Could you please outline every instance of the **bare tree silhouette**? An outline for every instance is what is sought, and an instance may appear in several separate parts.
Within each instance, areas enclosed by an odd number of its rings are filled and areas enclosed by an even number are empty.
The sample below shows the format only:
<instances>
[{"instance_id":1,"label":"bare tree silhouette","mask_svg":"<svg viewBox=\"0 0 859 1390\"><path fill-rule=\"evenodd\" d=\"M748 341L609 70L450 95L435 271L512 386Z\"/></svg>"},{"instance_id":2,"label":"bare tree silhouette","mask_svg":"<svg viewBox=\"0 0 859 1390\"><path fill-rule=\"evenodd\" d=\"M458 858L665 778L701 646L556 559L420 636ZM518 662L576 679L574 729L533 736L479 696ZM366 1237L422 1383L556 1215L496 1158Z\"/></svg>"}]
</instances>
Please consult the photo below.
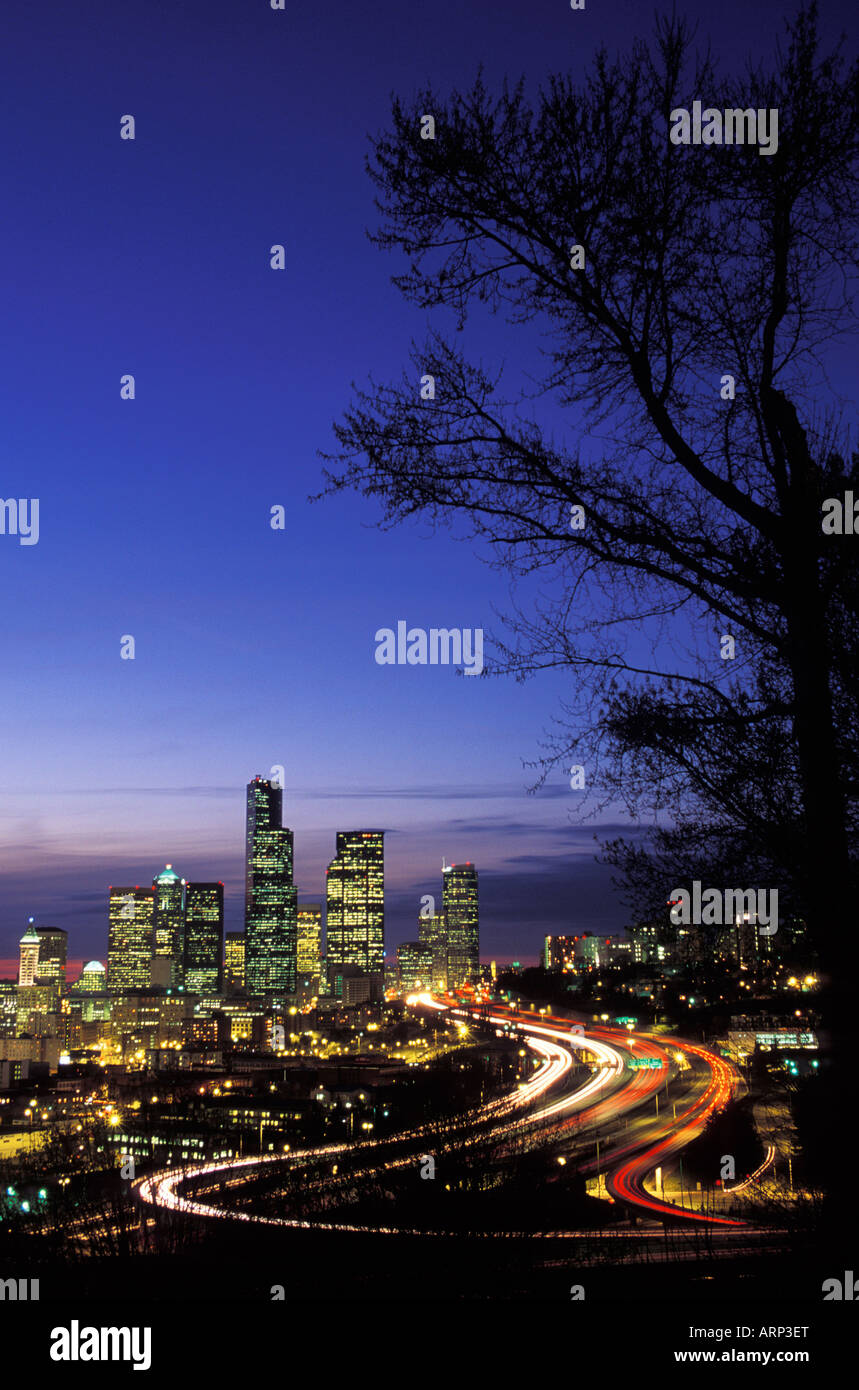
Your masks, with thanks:
<instances>
[{"instance_id":1,"label":"bare tree silhouette","mask_svg":"<svg viewBox=\"0 0 859 1390\"><path fill-rule=\"evenodd\" d=\"M408 105L394 98L391 130L375 139L369 166L384 222L373 240L409 259L394 283L420 309L452 311L461 330L476 304L543 331L547 367L536 391L566 412L572 444L559 443L524 390L508 400L499 372L472 363L455 341L433 330L399 383L362 389L335 429L340 448L327 458L325 495L351 488L380 503L385 528L417 516L465 527L492 563L518 577L540 575L544 597L527 613L515 611L497 670L524 676L558 667L576 675L578 691L541 767L587 754L604 797L622 795L638 815L672 806L698 825L714 813L728 850L787 880L821 950L832 1053L846 1069L856 951L853 917L857 782L851 768L859 689L858 580L848 538L822 534L821 502L856 481L857 464L826 376L826 354L855 323L859 69L820 51L814 6L793 19L769 69L757 63L740 77L721 77L681 19L658 20L654 41L614 61L601 52L581 91L567 76L553 76L530 105L522 81L493 98L482 80L446 101L429 89ZM668 139L670 111L700 97L717 108L778 108L779 149L763 157L755 146L678 147ZM655 640L651 660L632 659L628 644L642 628ZM736 640L740 662L719 659L723 632ZM425 113L435 116L435 139L421 138ZM431 375L436 394L419 390Z\"/></svg>"}]
</instances>

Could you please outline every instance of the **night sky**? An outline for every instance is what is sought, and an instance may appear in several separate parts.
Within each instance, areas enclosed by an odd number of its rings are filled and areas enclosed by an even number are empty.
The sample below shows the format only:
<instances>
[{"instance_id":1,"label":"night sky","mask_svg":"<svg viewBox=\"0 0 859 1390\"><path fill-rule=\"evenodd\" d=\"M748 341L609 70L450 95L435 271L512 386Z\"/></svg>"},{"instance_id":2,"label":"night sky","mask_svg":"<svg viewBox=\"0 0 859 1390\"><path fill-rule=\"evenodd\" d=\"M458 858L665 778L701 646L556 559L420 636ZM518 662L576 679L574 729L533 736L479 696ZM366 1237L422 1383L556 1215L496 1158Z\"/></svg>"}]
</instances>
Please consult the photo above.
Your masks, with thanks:
<instances>
[{"instance_id":1,"label":"night sky","mask_svg":"<svg viewBox=\"0 0 859 1390\"><path fill-rule=\"evenodd\" d=\"M0 535L3 736L0 769L0 973L10 973L27 917L68 928L73 959L106 958L108 883L147 883L168 860L186 877L226 881L228 930L242 926L244 785L283 764L285 822L295 830L299 898L320 899L337 829L387 829L388 947L415 935L421 894L441 892L441 861L473 860L480 871L483 957L534 959L546 931L622 929L628 915L593 856L595 825L574 826L568 780L560 769L538 796L527 795L541 741L569 688L560 674L530 681L463 679L444 667L379 667L373 659L376 628L409 625L501 628L493 610L510 608L508 582L456 537L420 524L381 534L374 505L346 496L310 505L321 484L320 450L335 448L330 424L348 407L352 383L399 378L412 339L451 325L406 305L389 279L404 267L365 238L378 222L364 165L369 136L388 125L391 94L470 86L482 61L490 90L524 72L532 91L551 69L583 72L600 42L614 48L650 31L652 7L598 0L573 13L565 0L288 3L281 13L262 0L90 0L84 5L5 0L0 18L3 221L2 497L40 498L40 542L32 547ZM781 0L728 0L717 7L682 5L725 66L740 67L747 52L769 53L786 15ZM467 327L469 355L525 373L536 360L536 337L478 315ZM823 31L831 40L849 12L823 5ZM269 269L271 244L286 244L287 271ZM135 374L137 399L120 400L120 376ZM136 116L136 140L118 138L123 114ZM122 635L135 636L136 660L119 660ZM270 507L286 507L286 530L270 529ZM620 811L602 816L616 834Z\"/></svg>"}]
</instances>

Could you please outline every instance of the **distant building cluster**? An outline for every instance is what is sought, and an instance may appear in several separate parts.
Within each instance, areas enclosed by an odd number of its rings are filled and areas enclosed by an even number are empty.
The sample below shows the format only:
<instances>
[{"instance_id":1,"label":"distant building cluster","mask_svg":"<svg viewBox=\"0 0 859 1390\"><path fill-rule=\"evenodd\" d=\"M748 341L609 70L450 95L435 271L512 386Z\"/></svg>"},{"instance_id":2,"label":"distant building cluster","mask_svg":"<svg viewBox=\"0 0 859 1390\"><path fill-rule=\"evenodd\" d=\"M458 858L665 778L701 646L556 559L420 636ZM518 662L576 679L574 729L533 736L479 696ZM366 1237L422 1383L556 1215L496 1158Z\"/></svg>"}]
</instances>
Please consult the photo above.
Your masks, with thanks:
<instances>
[{"instance_id":1,"label":"distant building cluster","mask_svg":"<svg viewBox=\"0 0 859 1390\"><path fill-rule=\"evenodd\" d=\"M429 911L418 917L418 939L401 944L397 952L399 986L402 993L427 991L440 992L452 991L480 981L478 872L474 864L468 863L443 867L442 875L442 912Z\"/></svg>"},{"instance_id":2,"label":"distant building cluster","mask_svg":"<svg viewBox=\"0 0 859 1390\"><path fill-rule=\"evenodd\" d=\"M727 924L715 926L676 926L668 920L646 922L630 927L624 936L600 936L589 933L545 936L542 963L546 970L570 977L571 990L593 982L658 1001L670 989L686 982L691 986L687 1002L705 1005L756 993L806 991L817 988L814 953L809 948L804 924L798 920L783 920L774 935L760 929L754 913L745 912Z\"/></svg>"},{"instance_id":3,"label":"distant building cluster","mask_svg":"<svg viewBox=\"0 0 859 1390\"><path fill-rule=\"evenodd\" d=\"M224 883L187 883L169 864L155 878L151 887L112 886L109 891L109 923L107 988L112 995L148 988L182 988L194 992L219 992L223 977Z\"/></svg>"},{"instance_id":4,"label":"distant building cluster","mask_svg":"<svg viewBox=\"0 0 859 1390\"><path fill-rule=\"evenodd\" d=\"M615 965L627 963L634 958L634 944L631 939L617 936L599 936L586 932L580 935L546 936L544 945L543 960L544 967L549 970L572 974L610 968Z\"/></svg>"},{"instance_id":5,"label":"distant building cluster","mask_svg":"<svg viewBox=\"0 0 859 1390\"><path fill-rule=\"evenodd\" d=\"M107 965L91 960L71 987L66 984L67 932L30 923L21 941L18 981L0 981L0 1087L57 1069L59 1059L97 1055L107 1062L142 1065L165 1062L164 1053L210 1055L212 1061L234 1046L275 1050L288 1033L290 1016L310 1008L351 1009L378 1004L386 994L457 988L480 979L478 877L473 863L444 867L441 909L418 919L418 940L399 947L395 966L385 962L384 831L370 829L338 832L321 902L300 904L294 878L294 836L283 824L283 792L278 782L256 776L246 789L245 930L224 934L224 882L189 882L169 863L148 885L116 885L109 887Z\"/></svg>"}]
</instances>

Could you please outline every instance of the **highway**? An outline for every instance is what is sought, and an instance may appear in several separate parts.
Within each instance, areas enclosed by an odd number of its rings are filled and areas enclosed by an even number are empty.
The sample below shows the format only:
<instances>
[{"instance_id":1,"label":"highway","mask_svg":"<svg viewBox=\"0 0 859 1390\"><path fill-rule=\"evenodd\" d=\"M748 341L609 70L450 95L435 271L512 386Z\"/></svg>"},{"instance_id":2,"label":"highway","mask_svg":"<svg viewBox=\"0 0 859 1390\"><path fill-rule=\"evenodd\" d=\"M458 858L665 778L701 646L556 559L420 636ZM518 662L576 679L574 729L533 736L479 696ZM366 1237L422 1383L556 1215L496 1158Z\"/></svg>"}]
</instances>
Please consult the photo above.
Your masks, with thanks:
<instances>
[{"instance_id":1,"label":"highway","mask_svg":"<svg viewBox=\"0 0 859 1390\"><path fill-rule=\"evenodd\" d=\"M657 1061L660 1066L626 1073L629 1078L620 1090L584 1111L577 1121L600 1126L608 1135L616 1132L622 1119L628 1124L629 1117L659 1095L678 1053L688 1065L690 1057L701 1063L707 1079L679 1113L668 1114L664 1105L661 1123L657 1117L636 1128L645 1132L631 1141L605 1146L600 1159L578 1164L586 1174L603 1170L608 1194L645 1214L681 1222L745 1228L746 1222L676 1206L645 1189L645 1178L658 1167L666 1167L704 1128L712 1113L725 1107L740 1086L739 1072L731 1063L700 1046L684 1040L619 1029L592 1028L587 1031L587 1048L607 1047L615 1059L611 1072L616 1076L624 1061ZM540 1026L534 1025L529 1011L493 1010L493 1019L511 1019L523 1028L547 1037L570 1038L570 1020L542 1014ZM561 1112L567 1102L559 1101L541 1113Z\"/></svg>"},{"instance_id":2,"label":"highway","mask_svg":"<svg viewBox=\"0 0 859 1390\"><path fill-rule=\"evenodd\" d=\"M539 1062L532 1076L507 1093L453 1119L446 1138L440 1140L437 1126L426 1125L359 1144L341 1143L281 1154L248 1157L165 1170L143 1178L135 1185L143 1203L207 1220L234 1220L305 1229L423 1235L437 1232L260 1214L200 1199L237 1194L268 1166L326 1169L325 1184L336 1184L338 1157L359 1156L362 1166L349 1172L350 1184L419 1162L432 1142L437 1157L448 1148L516 1140L524 1132L533 1133L554 1154L604 1182L607 1195L650 1222L697 1225L751 1231L746 1222L675 1204L647 1189L646 1180L659 1166L666 1172L686 1144L700 1134L712 1113L727 1104L741 1083L735 1067L696 1043L617 1028L576 1025L569 1019L496 1005L482 1006L454 997L423 994L407 1000L412 1008L442 1011L499 1033L510 1032L529 1048ZM574 1061L592 1057L592 1074L571 1087ZM674 1087L673 1102L658 1103L670 1077ZM534 1235L571 1236L581 1233L556 1230ZM510 1233L486 1231L486 1237Z\"/></svg>"}]
</instances>

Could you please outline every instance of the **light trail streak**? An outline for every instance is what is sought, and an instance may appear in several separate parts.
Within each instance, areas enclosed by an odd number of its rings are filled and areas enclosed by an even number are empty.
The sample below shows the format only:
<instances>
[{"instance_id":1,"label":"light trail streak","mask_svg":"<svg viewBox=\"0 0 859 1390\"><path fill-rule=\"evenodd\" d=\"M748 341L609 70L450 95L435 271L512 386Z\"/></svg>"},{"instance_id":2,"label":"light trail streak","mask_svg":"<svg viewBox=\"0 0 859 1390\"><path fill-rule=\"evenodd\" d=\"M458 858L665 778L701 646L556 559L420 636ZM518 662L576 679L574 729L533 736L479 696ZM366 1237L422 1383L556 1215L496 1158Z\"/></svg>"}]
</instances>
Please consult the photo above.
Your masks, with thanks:
<instances>
[{"instance_id":1,"label":"light trail streak","mask_svg":"<svg viewBox=\"0 0 859 1390\"><path fill-rule=\"evenodd\" d=\"M746 1227L747 1223L730 1218L679 1208L648 1193L643 1186L646 1175L664 1159L680 1149L699 1133L710 1114L723 1107L731 1099L736 1081L736 1073L724 1060L690 1043L684 1043L685 1050L704 1060L711 1069L711 1080L703 1095L680 1116L678 1129L624 1164L607 1178L607 1186L613 1195L662 1216L701 1224L739 1228Z\"/></svg>"},{"instance_id":2,"label":"light trail streak","mask_svg":"<svg viewBox=\"0 0 859 1390\"><path fill-rule=\"evenodd\" d=\"M653 1196L644 1188L645 1176L665 1158L682 1148L700 1133L709 1115L725 1106L733 1095L737 1079L736 1070L723 1059L698 1046L675 1039L661 1039L659 1045L645 1035L637 1035L634 1040L638 1056L658 1055L668 1064L668 1058L662 1047L675 1046L702 1059L710 1069L711 1079L703 1095L695 1101L678 1117L676 1130L641 1152L639 1144L631 1144L619 1149L610 1150L603 1158L606 1168L626 1154L635 1154L606 1178L607 1189L616 1198L666 1218L700 1224L748 1229L748 1223L732 1219L680 1208ZM554 1028L538 1030L556 1034L569 1029L569 1022L548 1017ZM653 1072L654 1078L643 1090L654 1092L662 1085L662 1072ZM595 1163L587 1163L580 1171L594 1171Z\"/></svg>"},{"instance_id":3,"label":"light trail streak","mask_svg":"<svg viewBox=\"0 0 859 1390\"><path fill-rule=\"evenodd\" d=\"M775 1145L769 1144L766 1155L762 1164L741 1183L730 1188L725 1188L724 1191L732 1195L743 1191L752 1183L773 1163L775 1154Z\"/></svg>"},{"instance_id":4,"label":"light trail streak","mask_svg":"<svg viewBox=\"0 0 859 1390\"><path fill-rule=\"evenodd\" d=\"M294 1218L263 1217L233 1210L225 1211L179 1195L176 1186L225 1172L234 1173L275 1163L293 1167L310 1159L331 1158L355 1150L351 1144L343 1143L293 1152L287 1155L277 1154L203 1164L191 1169L170 1169L141 1180L136 1186L143 1202L169 1210L206 1218L235 1219L302 1229L349 1231L378 1230L382 1233L405 1233L399 1228L367 1228L348 1223L325 1223ZM572 1056L567 1048L548 1040L526 1037L525 1041L542 1059L538 1073L507 1096L488 1103L483 1112L507 1114L532 1102L564 1077L572 1065ZM422 1126L398 1136L367 1141L361 1145L361 1153L394 1143L413 1142L426 1134L428 1127ZM401 1159L388 1159L383 1166L387 1169L398 1168L415 1161L410 1153ZM502 1134L514 1131L517 1125L505 1125L492 1132ZM379 1169L367 1169L353 1176L369 1176Z\"/></svg>"},{"instance_id":5,"label":"light trail streak","mask_svg":"<svg viewBox=\"0 0 859 1390\"><path fill-rule=\"evenodd\" d=\"M637 1071L615 1096L591 1103L608 1085L624 1081L625 1059L614 1043L636 1048L637 1057L657 1057L670 1064L663 1046L677 1045L704 1060L712 1074L705 1092L677 1120L678 1129L641 1151L640 1141L605 1153L605 1165L634 1154L608 1177L607 1184L615 1197L672 1219L751 1230L746 1223L679 1209L650 1195L643 1186L645 1176L661 1158L681 1148L700 1131L710 1113L725 1104L732 1094L737 1074L722 1060L690 1043L631 1035L610 1029L595 1029L588 1037L570 1033L570 1021L542 1015L540 1025L513 1009L500 1014L465 1006L455 999L444 1003L427 994L408 997L407 1002L484 1023L512 1027L541 1060L537 1072L515 1090L458 1119L510 1118L562 1081L573 1065L572 1047L595 1055L600 1070L574 1091L525 1116L519 1116L463 1141L466 1146L520 1131L524 1127L580 1109L589 1120L615 1119L662 1087L664 1072L655 1069ZM299 1229L387 1234L440 1235L444 1232L267 1216L218 1208L179 1194L176 1188L227 1172L234 1176L224 1187L244 1182L241 1174L273 1164L292 1166L356 1151L352 1144L340 1143L299 1151L203 1164L194 1168L165 1170L135 1184L144 1203L208 1219L229 1219ZM359 1146L362 1154L383 1146L414 1144L430 1131L427 1125L398 1135L366 1141ZM355 1179L416 1162L413 1153L349 1174ZM575 1237L576 1231L530 1232L536 1238ZM508 1238L513 1232L484 1232L485 1237ZM593 1170L588 1162L579 1171Z\"/></svg>"}]
</instances>

